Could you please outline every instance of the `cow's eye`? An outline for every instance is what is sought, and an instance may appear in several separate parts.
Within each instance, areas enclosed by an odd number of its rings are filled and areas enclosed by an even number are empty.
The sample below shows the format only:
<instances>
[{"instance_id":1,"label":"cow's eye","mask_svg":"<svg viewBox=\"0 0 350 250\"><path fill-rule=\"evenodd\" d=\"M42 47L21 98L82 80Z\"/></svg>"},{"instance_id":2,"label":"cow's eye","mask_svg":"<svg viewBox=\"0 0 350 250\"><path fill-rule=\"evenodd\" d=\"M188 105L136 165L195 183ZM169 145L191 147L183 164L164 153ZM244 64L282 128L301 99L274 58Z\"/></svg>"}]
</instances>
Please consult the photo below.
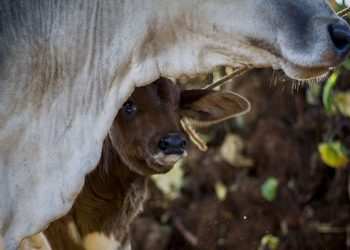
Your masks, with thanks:
<instances>
[{"instance_id":1,"label":"cow's eye","mask_svg":"<svg viewBox=\"0 0 350 250\"><path fill-rule=\"evenodd\" d=\"M129 101L125 102L123 106L123 111L124 109L125 113L130 114L135 113L137 111L137 107L133 102Z\"/></svg>"}]
</instances>

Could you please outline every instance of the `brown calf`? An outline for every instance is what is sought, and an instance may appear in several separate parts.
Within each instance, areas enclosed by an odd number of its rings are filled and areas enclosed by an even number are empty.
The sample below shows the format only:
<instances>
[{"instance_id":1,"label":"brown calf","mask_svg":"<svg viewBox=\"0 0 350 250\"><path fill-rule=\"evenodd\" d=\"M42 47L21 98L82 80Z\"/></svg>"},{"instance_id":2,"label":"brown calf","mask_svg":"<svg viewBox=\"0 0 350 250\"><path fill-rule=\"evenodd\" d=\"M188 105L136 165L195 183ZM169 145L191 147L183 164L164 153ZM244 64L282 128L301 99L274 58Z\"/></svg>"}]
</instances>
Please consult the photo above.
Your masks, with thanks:
<instances>
[{"instance_id":1,"label":"brown calf","mask_svg":"<svg viewBox=\"0 0 350 250\"><path fill-rule=\"evenodd\" d=\"M185 118L194 124L202 125L208 123L213 123L230 118L249 109L249 103L243 98L231 92L219 92L207 90L192 90L180 91L178 87L169 80L161 78L148 86L136 88L132 95L119 111L110 131L104 142L101 158L96 169L87 176L83 189L68 214L60 219L52 222L44 233L53 249L69 250L74 249L129 249L128 236L128 228L131 221L139 212L146 197L146 186L147 176L154 174L165 173L179 160L187 155L186 146L186 138L181 130L180 119Z\"/></svg>"}]
</instances>

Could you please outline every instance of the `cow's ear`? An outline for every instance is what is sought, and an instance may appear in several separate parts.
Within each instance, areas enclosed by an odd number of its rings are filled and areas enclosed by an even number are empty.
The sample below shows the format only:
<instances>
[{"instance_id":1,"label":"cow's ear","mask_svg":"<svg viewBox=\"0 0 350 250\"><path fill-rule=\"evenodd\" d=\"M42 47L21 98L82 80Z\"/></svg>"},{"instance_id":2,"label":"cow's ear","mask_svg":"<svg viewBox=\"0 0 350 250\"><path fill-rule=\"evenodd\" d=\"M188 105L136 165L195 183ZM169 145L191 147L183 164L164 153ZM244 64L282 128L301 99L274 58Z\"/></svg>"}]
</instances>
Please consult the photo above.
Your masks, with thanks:
<instances>
[{"instance_id":1,"label":"cow's ear","mask_svg":"<svg viewBox=\"0 0 350 250\"><path fill-rule=\"evenodd\" d=\"M192 126L197 127L202 127L217 123L234 117L245 113L250 110L250 102L243 97L235 93L227 91L199 90L185 90L181 92L180 105L182 116L186 118L190 122Z\"/></svg>"}]
</instances>

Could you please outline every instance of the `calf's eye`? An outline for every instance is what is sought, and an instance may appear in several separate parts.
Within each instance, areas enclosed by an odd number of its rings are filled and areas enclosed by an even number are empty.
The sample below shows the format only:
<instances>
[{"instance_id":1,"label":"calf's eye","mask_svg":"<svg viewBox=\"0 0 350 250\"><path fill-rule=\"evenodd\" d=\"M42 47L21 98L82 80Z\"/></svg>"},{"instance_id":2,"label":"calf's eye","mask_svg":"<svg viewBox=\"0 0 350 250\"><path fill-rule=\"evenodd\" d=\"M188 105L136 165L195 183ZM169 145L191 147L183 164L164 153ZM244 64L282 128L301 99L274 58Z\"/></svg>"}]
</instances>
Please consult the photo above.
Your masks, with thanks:
<instances>
[{"instance_id":1,"label":"calf's eye","mask_svg":"<svg viewBox=\"0 0 350 250\"><path fill-rule=\"evenodd\" d=\"M137 107L133 102L129 101L125 102L123 105L123 110L126 112L124 113L130 114L135 113L137 111Z\"/></svg>"}]
</instances>

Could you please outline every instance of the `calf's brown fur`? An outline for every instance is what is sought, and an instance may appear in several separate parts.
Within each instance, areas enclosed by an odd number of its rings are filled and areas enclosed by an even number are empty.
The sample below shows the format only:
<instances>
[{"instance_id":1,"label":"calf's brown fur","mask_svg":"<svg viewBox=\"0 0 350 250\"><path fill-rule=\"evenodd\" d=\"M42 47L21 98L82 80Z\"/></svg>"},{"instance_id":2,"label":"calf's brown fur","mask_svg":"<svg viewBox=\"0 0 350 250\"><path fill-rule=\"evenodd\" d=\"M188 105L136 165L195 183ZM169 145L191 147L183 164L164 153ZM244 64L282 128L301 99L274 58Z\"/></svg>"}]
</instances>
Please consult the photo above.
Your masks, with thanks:
<instances>
[{"instance_id":1,"label":"calf's brown fur","mask_svg":"<svg viewBox=\"0 0 350 250\"><path fill-rule=\"evenodd\" d=\"M51 223L44 233L53 249L67 250L74 249L129 249L128 234L129 225L132 220L139 212L146 197L146 183L149 175L168 172L176 161L186 156L186 141L180 126L180 119L184 117L193 124L202 125L210 124L230 118L249 110L249 102L238 95L230 92L219 92L207 90L190 90L182 91L168 79L161 78L153 83L144 87L136 88L132 95L119 111L110 131L104 142L101 158L95 170L86 176L84 187L67 215Z\"/></svg>"}]
</instances>

